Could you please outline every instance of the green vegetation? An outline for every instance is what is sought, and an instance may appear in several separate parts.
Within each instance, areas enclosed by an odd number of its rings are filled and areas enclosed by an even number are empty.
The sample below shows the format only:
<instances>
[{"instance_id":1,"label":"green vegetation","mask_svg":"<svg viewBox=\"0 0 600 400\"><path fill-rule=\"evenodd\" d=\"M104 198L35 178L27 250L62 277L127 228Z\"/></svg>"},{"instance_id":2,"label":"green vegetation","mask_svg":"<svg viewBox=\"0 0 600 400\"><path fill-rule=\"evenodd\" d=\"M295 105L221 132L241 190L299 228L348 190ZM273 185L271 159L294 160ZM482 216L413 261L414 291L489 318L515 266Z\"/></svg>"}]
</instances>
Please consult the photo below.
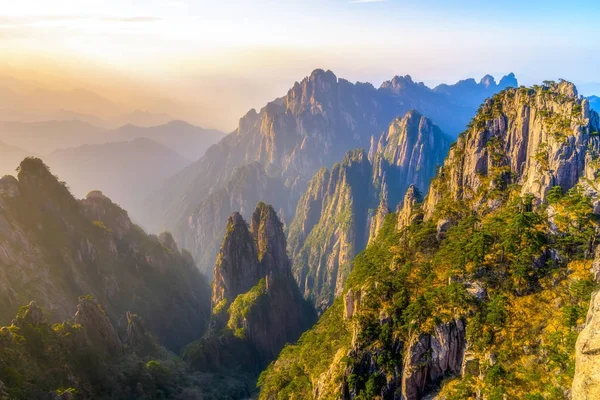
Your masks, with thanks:
<instances>
[{"instance_id":1,"label":"green vegetation","mask_svg":"<svg viewBox=\"0 0 600 400\"><path fill-rule=\"evenodd\" d=\"M388 216L384 227L376 240L354 259L354 267L347 280L344 292L313 329L305 333L297 344L285 347L280 356L260 377L261 399L312 398L317 391L320 398L335 398L345 391L360 399L386 398L397 395L401 385L398 372L407 367L407 353L417 338L434 334L441 325L460 320L465 323L469 355L477 366L475 372L459 377L445 376L443 381L427 383L441 385L441 397L451 399L484 398L567 399L574 371L574 355L577 327L584 322L591 292L596 288L590 273L594 248L598 238L598 218L584 190L577 186L567 191L557 186L548 191L545 203L522 193L505 158L505 143L496 137L486 141L487 171L476 176L480 184L476 187L451 188L450 182L456 179L469 139L478 140L482 130L492 129L491 119L504 118L507 125L518 116L519 109L505 108L506 100L516 98L521 106L553 101L569 114L543 108L539 114L547 131L561 141L574 132L575 124L581 124L579 102L557 89L564 83L545 82L543 87L506 90L483 104L467 132L460 136L447 161L431 184L438 201L431 217L398 231L393 214ZM549 145L542 145L534 156L541 174L549 168ZM344 302L347 294L354 302L355 315L345 320ZM450 227L440 232L436 223L443 218Z\"/></svg>"}]
</instances>

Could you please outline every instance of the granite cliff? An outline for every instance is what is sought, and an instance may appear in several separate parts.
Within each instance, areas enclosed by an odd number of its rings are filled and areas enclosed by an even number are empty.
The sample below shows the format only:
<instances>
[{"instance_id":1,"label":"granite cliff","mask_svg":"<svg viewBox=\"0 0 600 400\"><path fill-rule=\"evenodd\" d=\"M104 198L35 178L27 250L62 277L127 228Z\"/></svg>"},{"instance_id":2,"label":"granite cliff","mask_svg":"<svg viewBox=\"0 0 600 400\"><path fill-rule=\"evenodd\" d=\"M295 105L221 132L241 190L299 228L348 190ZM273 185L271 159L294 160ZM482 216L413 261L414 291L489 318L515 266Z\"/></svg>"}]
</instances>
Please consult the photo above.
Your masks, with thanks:
<instances>
[{"instance_id":1,"label":"granite cliff","mask_svg":"<svg viewBox=\"0 0 600 400\"><path fill-rule=\"evenodd\" d=\"M391 122L413 109L427 116L453 137L464 128L480 101L508 86L517 84L513 76L506 77L498 84L488 79L472 84L468 82L431 89L421 83L414 82L410 76L397 76L376 88L368 83L353 83L336 77L332 71L315 70L312 74L294 85L283 97L274 100L258 111L253 109L241 118L237 129L208 150L204 157L174 176L148 199L144 221L152 230L168 229L176 234L176 240L192 250L202 271L210 273L218 247L214 239L219 237L226 220L226 209L218 210L219 217L210 219L207 215L214 215L215 193L219 192L223 203L228 203L222 190L231 191L231 185L235 185L237 168L254 163L260 164L266 176L280 181L286 188L257 199L274 204L286 220L292 217L301 194L306 190L310 179L322 167L330 168L349 151L358 148L368 149L373 136L379 139L380 133L389 130ZM237 198L231 200L232 206L255 203L256 190L250 186L243 189L234 189ZM214 246L206 245L201 241L208 237ZM247 209L241 216L249 219L251 210Z\"/></svg>"},{"instance_id":2,"label":"granite cliff","mask_svg":"<svg viewBox=\"0 0 600 400\"><path fill-rule=\"evenodd\" d=\"M359 150L349 152L341 163L334 165L331 171L324 169L318 172L309 183L309 188L300 199L289 230L289 250L294 262L294 274L305 297L310 298L322 312L343 289L345 280L350 272L353 258L366 247L368 242L374 240L388 212L388 207L399 203L407 189L412 185L426 187L444 158L450 145L450 138L427 118L414 111L409 111L404 117L395 119L378 139L372 138L369 154Z\"/></svg>"},{"instance_id":3,"label":"granite cliff","mask_svg":"<svg viewBox=\"0 0 600 400\"><path fill-rule=\"evenodd\" d=\"M387 214L376 238L353 261L353 268L337 298L312 329L306 332L296 345L285 346L278 358L260 377L261 400L290 397L359 399L366 398L400 399L525 398L569 398L572 389L574 398L593 398L595 383L594 330L597 296L594 296L588 313L590 294L596 289L597 263L592 261L598 238L598 116L570 83L561 81L528 88L507 89L485 101L465 132L459 136L423 200L413 185L395 213ZM578 340L578 331L587 323Z\"/></svg>"}]
</instances>

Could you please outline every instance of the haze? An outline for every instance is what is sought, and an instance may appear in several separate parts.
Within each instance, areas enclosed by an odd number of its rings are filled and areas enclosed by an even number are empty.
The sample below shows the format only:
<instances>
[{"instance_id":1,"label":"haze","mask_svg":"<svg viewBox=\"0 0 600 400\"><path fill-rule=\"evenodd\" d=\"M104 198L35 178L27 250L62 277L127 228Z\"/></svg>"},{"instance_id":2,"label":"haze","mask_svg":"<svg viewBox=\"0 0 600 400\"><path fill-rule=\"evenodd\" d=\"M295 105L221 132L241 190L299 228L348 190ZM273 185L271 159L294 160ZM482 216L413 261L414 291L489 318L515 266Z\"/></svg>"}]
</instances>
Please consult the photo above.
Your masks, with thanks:
<instances>
[{"instance_id":1,"label":"haze","mask_svg":"<svg viewBox=\"0 0 600 400\"><path fill-rule=\"evenodd\" d=\"M0 19L1 75L19 80L62 89L81 88L89 89L120 105L123 111L141 110L164 113L204 126L229 131L236 127L238 118L250 108L259 107L282 93L294 82L317 67L333 69L338 76L377 84L396 75L412 74L414 79L432 84L491 73L496 76L513 70L524 85L550 78L567 78L576 82L584 95L598 93L596 66L600 60L599 44L593 18L600 6L594 1L574 1L567 7L560 1L462 1L460 5L434 0L416 2L363 0L291 1L262 0L250 2L239 0L217 1L123 1L111 0L59 1L31 0L26 2L3 2ZM574 63L575 58L588 61Z\"/></svg>"}]
</instances>

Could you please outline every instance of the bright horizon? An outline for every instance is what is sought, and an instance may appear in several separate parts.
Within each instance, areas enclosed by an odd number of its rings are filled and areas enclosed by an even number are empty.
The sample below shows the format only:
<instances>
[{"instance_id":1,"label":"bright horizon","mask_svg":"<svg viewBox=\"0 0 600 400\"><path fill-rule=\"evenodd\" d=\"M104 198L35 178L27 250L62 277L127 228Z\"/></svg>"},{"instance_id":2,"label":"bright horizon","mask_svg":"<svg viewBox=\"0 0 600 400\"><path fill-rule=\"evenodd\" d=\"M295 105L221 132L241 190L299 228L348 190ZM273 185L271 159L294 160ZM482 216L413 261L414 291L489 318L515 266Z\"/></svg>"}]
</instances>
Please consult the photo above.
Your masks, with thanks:
<instances>
[{"instance_id":1,"label":"bright horizon","mask_svg":"<svg viewBox=\"0 0 600 400\"><path fill-rule=\"evenodd\" d=\"M331 69L338 76L354 81L367 81L377 85L393 76L406 74L431 86L444 82L452 83L468 77L479 79L487 73L498 78L513 71L521 83L532 84L547 79L565 78L576 83L583 95L600 94L600 79L596 67L600 62L600 47L595 26L600 14L600 3L589 1L578 1L567 5L558 1L501 1L483 2L471 0L452 5L440 0L426 0L415 3L397 0L257 1L250 4L241 0L219 1L130 1L125 3L114 0L54 1L31 0L20 3L4 1L0 17L1 75L57 88L86 88L112 100L117 99L127 109L161 110L200 125L229 131L235 128L238 118L251 108L260 108L316 68Z\"/></svg>"}]
</instances>

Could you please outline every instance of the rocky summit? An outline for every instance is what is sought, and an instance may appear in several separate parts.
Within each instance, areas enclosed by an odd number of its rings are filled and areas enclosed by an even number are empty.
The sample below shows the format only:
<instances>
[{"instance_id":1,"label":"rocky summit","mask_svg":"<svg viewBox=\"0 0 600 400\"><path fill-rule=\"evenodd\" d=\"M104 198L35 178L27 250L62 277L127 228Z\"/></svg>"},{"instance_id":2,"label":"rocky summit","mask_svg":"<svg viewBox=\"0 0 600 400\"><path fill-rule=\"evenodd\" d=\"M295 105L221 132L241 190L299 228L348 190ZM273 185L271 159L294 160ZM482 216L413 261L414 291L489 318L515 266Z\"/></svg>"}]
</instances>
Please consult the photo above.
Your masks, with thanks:
<instances>
[{"instance_id":1,"label":"rocky summit","mask_svg":"<svg viewBox=\"0 0 600 400\"><path fill-rule=\"evenodd\" d=\"M203 157L171 178L148 198L143 221L153 230L168 229L173 232L177 241L191 250L201 270L210 277L227 216L239 210L244 218L250 218L251 208L246 207L262 200L272 204L288 223L294 215L298 201L307 188L310 180L322 167L331 168L349 151L359 148L368 149L374 136L376 145L383 132L383 140L403 140L388 130L402 132L402 117L412 109L429 118L451 137L456 137L464 128L480 103L487 97L517 83L512 75L505 78L498 84L486 78L479 83L467 81L431 89L408 76L397 76L376 88L368 83L353 83L338 77L331 71L317 69L290 89L287 93L259 110L251 110L239 120L237 129L207 151ZM424 153L407 141L407 152L398 151L396 162L410 164L414 168L433 157L423 157L418 163L415 158ZM262 171L239 171L254 162ZM420 118L415 116L409 123L419 123ZM445 157L445 148L441 145L438 150ZM423 133L427 133L427 126L422 126ZM415 170L406 172L415 175ZM427 176L422 183L427 184Z\"/></svg>"},{"instance_id":2,"label":"rocky summit","mask_svg":"<svg viewBox=\"0 0 600 400\"><path fill-rule=\"evenodd\" d=\"M282 225L274 209L264 203L259 203L254 212L249 226L238 212L229 217L224 237L214 270L211 327L201 340L188 347L185 358L196 365L200 363L225 371L239 370L240 365L251 375L255 375L269 362L274 359L285 344L295 341L303 331L309 328L315 320L315 312L311 305L302 298L291 272L291 263L286 252L286 241Z\"/></svg>"},{"instance_id":3,"label":"rocky summit","mask_svg":"<svg viewBox=\"0 0 600 400\"><path fill-rule=\"evenodd\" d=\"M540 86L507 89L485 101L467 129L453 146L424 198L414 185L408 189L396 212L381 213L379 233L353 261L353 266L332 304L296 344L287 346L261 376L261 399L291 398L342 399L379 398L383 399L556 398L592 399L597 391L595 340L597 271L599 262L594 259L598 228L598 116L570 82L545 82ZM317 194L325 191L316 185L310 187L315 190L304 199L312 208Z\"/></svg>"},{"instance_id":4,"label":"rocky summit","mask_svg":"<svg viewBox=\"0 0 600 400\"><path fill-rule=\"evenodd\" d=\"M343 289L345 281L352 268L352 259L376 237L391 206L397 205L410 185L428 187L429 180L434 176L437 167L443 160L451 141L432 121L413 110L408 112L404 117L395 119L379 138L372 137L369 153L359 150L349 152L341 163L335 165L331 170L320 170L310 182L308 189L299 201L295 216L290 225L289 234L289 249L294 261L293 271L303 295L312 300L319 310L323 311Z\"/></svg>"}]
</instances>

